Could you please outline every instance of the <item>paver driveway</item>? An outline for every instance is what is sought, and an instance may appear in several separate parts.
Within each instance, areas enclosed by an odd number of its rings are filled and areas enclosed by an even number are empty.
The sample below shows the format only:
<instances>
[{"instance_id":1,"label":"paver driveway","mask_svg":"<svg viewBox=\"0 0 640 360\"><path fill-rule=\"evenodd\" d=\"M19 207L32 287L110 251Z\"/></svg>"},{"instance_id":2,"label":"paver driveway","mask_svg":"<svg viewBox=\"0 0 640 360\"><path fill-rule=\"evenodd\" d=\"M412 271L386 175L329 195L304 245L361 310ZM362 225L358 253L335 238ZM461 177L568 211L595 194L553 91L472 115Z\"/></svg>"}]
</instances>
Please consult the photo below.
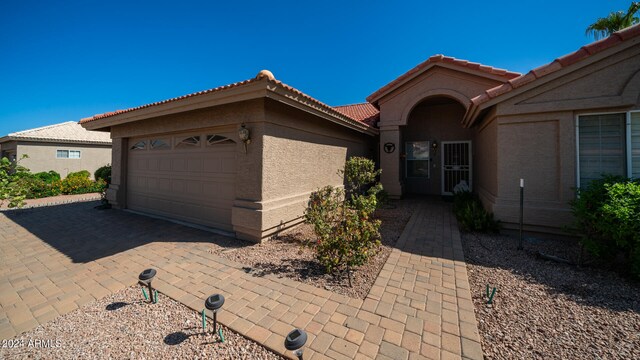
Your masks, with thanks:
<instances>
[{"instance_id":1,"label":"paver driveway","mask_svg":"<svg viewBox=\"0 0 640 360\"><path fill-rule=\"evenodd\" d=\"M212 254L212 246L232 247L246 245L236 240L176 224L116 210L94 210L92 202L0 213L0 339L10 338L93 300L135 284L140 270L149 267L158 268L159 276L153 283L160 291L196 310L201 309L204 297L219 291L227 297L226 311L220 314L220 321L234 330L280 353L285 353L283 338L293 327L304 327L310 334L305 358L362 359L482 358L482 354L458 231L447 205L439 203L422 203L415 212L366 299L352 299L304 284L271 276L257 277L244 272L241 265Z\"/></svg>"}]
</instances>

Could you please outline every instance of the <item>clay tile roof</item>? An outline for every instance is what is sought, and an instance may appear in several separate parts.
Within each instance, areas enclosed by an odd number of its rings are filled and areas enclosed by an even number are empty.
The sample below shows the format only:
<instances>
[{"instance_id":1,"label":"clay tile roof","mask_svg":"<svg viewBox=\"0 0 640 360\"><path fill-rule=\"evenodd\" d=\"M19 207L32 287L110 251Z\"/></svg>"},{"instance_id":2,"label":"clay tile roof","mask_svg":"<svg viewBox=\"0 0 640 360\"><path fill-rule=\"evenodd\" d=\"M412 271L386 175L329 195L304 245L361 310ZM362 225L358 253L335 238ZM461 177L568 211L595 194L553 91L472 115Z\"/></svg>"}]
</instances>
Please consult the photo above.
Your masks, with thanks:
<instances>
[{"instance_id":1,"label":"clay tile roof","mask_svg":"<svg viewBox=\"0 0 640 360\"><path fill-rule=\"evenodd\" d=\"M375 132L374 126L365 121L356 119L300 91L295 88L275 79L272 73L267 70L262 70L254 78L210 89L177 97L161 101L135 107L123 110L118 110L101 114L94 115L94 116L81 119L79 123L81 124L96 120L155 106L182 100L187 98L224 91L225 90L242 86L259 81L265 80L280 87L290 94L287 96L293 99L308 106L319 110L334 117L338 118L342 121L359 127L363 127L369 131Z\"/></svg>"},{"instance_id":2,"label":"clay tile roof","mask_svg":"<svg viewBox=\"0 0 640 360\"><path fill-rule=\"evenodd\" d=\"M101 114L97 114L93 116L81 119L80 124L121 114L130 112L141 109L177 101L188 98L220 91L248 84L256 81L262 78L255 77L251 79L222 86L189 94L160 101L135 107L130 108L122 110L117 110Z\"/></svg>"},{"instance_id":3,"label":"clay tile roof","mask_svg":"<svg viewBox=\"0 0 640 360\"><path fill-rule=\"evenodd\" d=\"M512 79L507 83L495 87L487 90L483 94L479 95L472 99L473 104L476 106L480 105L492 99L546 76L566 67L579 62L593 55L603 51L617 44L629 39L640 36L640 24L613 33L610 37L588 44L573 52L560 57L549 63L534 69L525 74Z\"/></svg>"},{"instance_id":4,"label":"clay tile roof","mask_svg":"<svg viewBox=\"0 0 640 360\"><path fill-rule=\"evenodd\" d=\"M87 130L77 123L73 121L60 123L32 129L11 133L1 139L4 140L27 140L38 141L61 142L88 143L97 144L111 144L110 134L105 132L93 131Z\"/></svg>"},{"instance_id":5,"label":"clay tile roof","mask_svg":"<svg viewBox=\"0 0 640 360\"><path fill-rule=\"evenodd\" d=\"M474 70L480 71L505 78L506 81L520 76L522 74L516 72L512 72L507 70L472 62L465 60L439 54L432 56L426 60L376 91L367 97L367 101L373 102L380 96L400 84L418 74L427 67L434 64L441 63L449 64Z\"/></svg>"},{"instance_id":6,"label":"clay tile roof","mask_svg":"<svg viewBox=\"0 0 640 360\"><path fill-rule=\"evenodd\" d=\"M370 126L376 126L379 119L379 110L373 105L369 103L357 103L359 104L354 104L338 106L335 106L334 109L343 114L353 119L366 124Z\"/></svg>"}]
</instances>

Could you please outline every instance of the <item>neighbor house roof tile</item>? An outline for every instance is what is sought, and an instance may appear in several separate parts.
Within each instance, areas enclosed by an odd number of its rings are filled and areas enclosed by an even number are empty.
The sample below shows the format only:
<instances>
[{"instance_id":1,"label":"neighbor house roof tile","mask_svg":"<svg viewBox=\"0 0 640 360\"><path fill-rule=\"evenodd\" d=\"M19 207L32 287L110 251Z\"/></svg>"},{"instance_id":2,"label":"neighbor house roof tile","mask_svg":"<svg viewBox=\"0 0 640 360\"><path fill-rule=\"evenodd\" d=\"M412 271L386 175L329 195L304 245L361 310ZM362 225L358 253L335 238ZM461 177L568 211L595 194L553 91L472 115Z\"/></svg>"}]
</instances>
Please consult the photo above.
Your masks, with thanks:
<instances>
[{"instance_id":1,"label":"neighbor house roof tile","mask_svg":"<svg viewBox=\"0 0 640 360\"><path fill-rule=\"evenodd\" d=\"M379 89L367 97L367 101L371 102L375 101L378 97L400 84L418 74L427 67L433 64L444 63L479 71L498 76L503 77L507 80L515 78L521 75L520 73L512 72L507 70L472 62L465 60L447 56L440 54L438 54L431 57Z\"/></svg>"},{"instance_id":2,"label":"neighbor house roof tile","mask_svg":"<svg viewBox=\"0 0 640 360\"><path fill-rule=\"evenodd\" d=\"M59 142L93 143L98 144L111 144L110 134L107 132L92 131L84 129L79 123L72 121L60 123L32 129L11 133L0 140L23 140Z\"/></svg>"}]
</instances>

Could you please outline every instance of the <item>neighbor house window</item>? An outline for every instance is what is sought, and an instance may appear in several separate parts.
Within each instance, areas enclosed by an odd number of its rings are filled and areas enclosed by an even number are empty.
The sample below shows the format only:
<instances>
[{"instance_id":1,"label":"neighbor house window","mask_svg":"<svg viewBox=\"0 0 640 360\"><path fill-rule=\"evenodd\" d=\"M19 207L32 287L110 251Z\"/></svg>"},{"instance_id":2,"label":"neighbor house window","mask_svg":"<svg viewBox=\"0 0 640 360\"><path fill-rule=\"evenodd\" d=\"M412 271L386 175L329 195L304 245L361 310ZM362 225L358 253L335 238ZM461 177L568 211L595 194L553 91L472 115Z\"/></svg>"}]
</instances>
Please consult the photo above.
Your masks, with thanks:
<instances>
[{"instance_id":1,"label":"neighbor house window","mask_svg":"<svg viewBox=\"0 0 640 360\"><path fill-rule=\"evenodd\" d=\"M640 178L640 112L634 112L585 115L578 117L577 135L578 143L578 187L585 187L593 180L601 178L603 174L618 175L618 176Z\"/></svg>"},{"instance_id":2,"label":"neighbor house window","mask_svg":"<svg viewBox=\"0 0 640 360\"><path fill-rule=\"evenodd\" d=\"M417 177L430 178L430 141L420 141L418 142L406 142L406 177Z\"/></svg>"},{"instance_id":3,"label":"neighbor house window","mask_svg":"<svg viewBox=\"0 0 640 360\"><path fill-rule=\"evenodd\" d=\"M71 159L80 159L81 155L81 151L77 150L57 150L56 153L56 158Z\"/></svg>"}]
</instances>

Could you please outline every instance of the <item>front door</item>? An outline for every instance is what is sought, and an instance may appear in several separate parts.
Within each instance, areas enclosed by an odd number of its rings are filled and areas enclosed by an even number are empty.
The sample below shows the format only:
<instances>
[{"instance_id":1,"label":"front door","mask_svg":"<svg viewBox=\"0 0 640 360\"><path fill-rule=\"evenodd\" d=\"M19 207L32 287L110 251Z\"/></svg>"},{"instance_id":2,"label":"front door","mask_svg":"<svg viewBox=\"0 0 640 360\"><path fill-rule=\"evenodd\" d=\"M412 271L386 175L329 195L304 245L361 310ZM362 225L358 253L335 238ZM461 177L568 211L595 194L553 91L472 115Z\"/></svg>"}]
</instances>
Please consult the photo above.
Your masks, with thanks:
<instances>
[{"instance_id":1,"label":"front door","mask_svg":"<svg viewBox=\"0 0 640 360\"><path fill-rule=\"evenodd\" d=\"M442 195L453 195L455 186L460 185L459 188L464 188L465 183L468 190L471 190L472 182L472 146L471 141L443 141L441 154L442 158Z\"/></svg>"}]
</instances>

